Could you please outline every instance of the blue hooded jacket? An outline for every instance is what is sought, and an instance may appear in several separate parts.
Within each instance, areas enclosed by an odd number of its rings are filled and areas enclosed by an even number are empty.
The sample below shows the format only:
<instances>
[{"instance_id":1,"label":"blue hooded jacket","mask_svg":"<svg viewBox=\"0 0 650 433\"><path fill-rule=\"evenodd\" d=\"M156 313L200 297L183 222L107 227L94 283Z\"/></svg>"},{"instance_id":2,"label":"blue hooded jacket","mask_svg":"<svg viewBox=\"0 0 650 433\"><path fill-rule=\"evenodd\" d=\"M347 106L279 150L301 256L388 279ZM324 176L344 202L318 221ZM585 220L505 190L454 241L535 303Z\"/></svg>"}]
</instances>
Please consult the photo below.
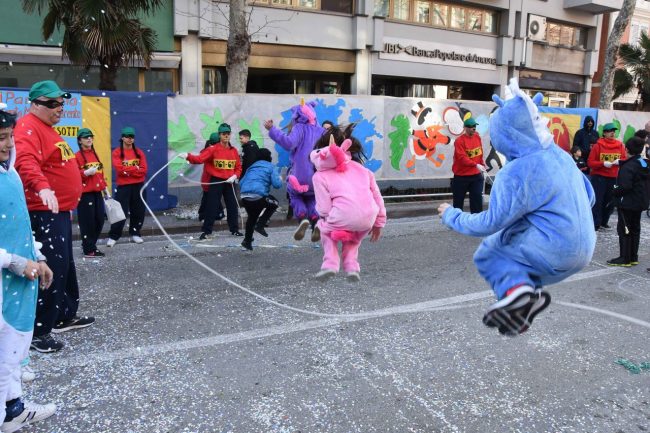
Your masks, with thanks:
<instances>
[{"instance_id":1,"label":"blue hooded jacket","mask_svg":"<svg viewBox=\"0 0 650 433\"><path fill-rule=\"evenodd\" d=\"M488 210L475 214L464 213L455 208L448 208L443 215L443 223L455 230L467 235L496 237L492 243L511 249L539 268L543 273L554 274L556 270L579 269L591 260L596 241L591 208L594 201L594 192L587 178L577 169L571 156L556 146L547 126L548 121L541 116L536 105L543 97L539 93L532 99L519 89L514 78L506 89L506 101L502 100L497 96L492 97L499 107L491 116L489 124L491 141L494 147L507 158L507 163L495 178L491 192Z\"/></svg>"},{"instance_id":2,"label":"blue hooded jacket","mask_svg":"<svg viewBox=\"0 0 650 433\"><path fill-rule=\"evenodd\" d=\"M250 166L243 177L240 182L240 189L241 195L256 195L262 197L269 196L271 184L276 189L282 187L282 181L279 175L279 167L275 167L271 162L264 160L259 160Z\"/></svg>"}]
</instances>

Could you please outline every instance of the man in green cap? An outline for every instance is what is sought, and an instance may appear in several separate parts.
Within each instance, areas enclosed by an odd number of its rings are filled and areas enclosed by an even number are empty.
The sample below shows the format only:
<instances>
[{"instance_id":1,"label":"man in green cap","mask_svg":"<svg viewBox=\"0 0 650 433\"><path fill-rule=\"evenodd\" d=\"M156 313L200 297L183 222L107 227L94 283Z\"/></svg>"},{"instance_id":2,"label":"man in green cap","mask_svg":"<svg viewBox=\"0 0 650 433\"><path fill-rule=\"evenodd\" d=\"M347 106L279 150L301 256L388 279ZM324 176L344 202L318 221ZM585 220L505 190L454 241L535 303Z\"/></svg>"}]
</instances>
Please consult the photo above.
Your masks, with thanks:
<instances>
[{"instance_id":1,"label":"man in green cap","mask_svg":"<svg viewBox=\"0 0 650 433\"><path fill-rule=\"evenodd\" d=\"M453 197L453 207L458 208L462 210L466 193L469 192L470 212L475 213L481 212L483 208L482 198L484 177L483 179L483 174L486 170L483 155L483 148L480 135L476 133L476 126L478 125L474 118L470 117L464 121L464 133L454 141L454 146L455 150L453 159L452 170L454 176L451 182L451 186Z\"/></svg>"},{"instance_id":2,"label":"man in green cap","mask_svg":"<svg viewBox=\"0 0 650 433\"><path fill-rule=\"evenodd\" d=\"M71 212L76 208L82 193L82 182L74 152L66 142L52 127L60 122L65 100L71 97L70 93L62 91L54 81L42 81L34 84L29 92L30 106L28 114L19 119L14 131L17 156L15 166L25 187L25 194L35 239L43 244L42 250L54 275L54 282L49 290L39 289L35 325L31 348L43 353L55 352L63 348L63 343L54 339L51 334L90 326L95 318L77 316L79 301L79 290L72 250L71 223Z\"/></svg>"}]
</instances>

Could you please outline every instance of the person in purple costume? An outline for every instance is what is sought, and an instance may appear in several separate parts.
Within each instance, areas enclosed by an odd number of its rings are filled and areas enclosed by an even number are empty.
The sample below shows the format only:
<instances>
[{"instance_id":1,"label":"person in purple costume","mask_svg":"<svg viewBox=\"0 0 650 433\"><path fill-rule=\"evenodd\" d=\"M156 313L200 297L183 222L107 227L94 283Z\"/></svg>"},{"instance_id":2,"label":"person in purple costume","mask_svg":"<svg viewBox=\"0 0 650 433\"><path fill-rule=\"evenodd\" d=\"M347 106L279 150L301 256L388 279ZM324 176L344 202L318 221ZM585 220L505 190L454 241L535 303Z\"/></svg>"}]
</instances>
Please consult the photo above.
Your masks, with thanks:
<instances>
[{"instance_id":1,"label":"person in purple costume","mask_svg":"<svg viewBox=\"0 0 650 433\"><path fill-rule=\"evenodd\" d=\"M309 158L315 143L326 130L318 124L314 108L317 102L311 101L306 103L302 99L300 104L291 108L292 112L291 122L287 129L287 133L276 127L270 119L264 122L264 126L268 131L270 138L290 153L290 161L291 165L287 178L287 189L293 213L300 223L294 234L294 240L302 240L308 227L312 227L311 242L320 242L320 233L316 223L318 219L318 214L315 208L315 199L312 179L315 169Z\"/></svg>"}]
</instances>

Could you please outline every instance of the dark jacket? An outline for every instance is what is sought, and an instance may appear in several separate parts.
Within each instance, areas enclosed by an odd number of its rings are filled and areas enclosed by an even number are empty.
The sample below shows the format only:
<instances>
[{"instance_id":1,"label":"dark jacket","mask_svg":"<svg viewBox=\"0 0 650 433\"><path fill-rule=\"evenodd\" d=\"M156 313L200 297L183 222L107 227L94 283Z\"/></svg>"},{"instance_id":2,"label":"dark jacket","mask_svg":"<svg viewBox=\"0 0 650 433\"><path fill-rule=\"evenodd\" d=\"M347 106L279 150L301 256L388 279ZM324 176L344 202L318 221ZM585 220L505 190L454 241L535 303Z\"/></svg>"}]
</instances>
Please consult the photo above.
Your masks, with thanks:
<instances>
[{"instance_id":1,"label":"dark jacket","mask_svg":"<svg viewBox=\"0 0 650 433\"><path fill-rule=\"evenodd\" d=\"M580 147L582 152L582 156L585 160L589 160L588 159L592 144L593 146L599 138L599 134L595 128L595 123L594 119L590 116L586 116L583 123L583 128L577 131L574 137L573 145ZM590 120L594 125L590 128L586 125Z\"/></svg>"},{"instance_id":2,"label":"dark jacket","mask_svg":"<svg viewBox=\"0 0 650 433\"><path fill-rule=\"evenodd\" d=\"M251 165L257 161L257 152L259 148L255 141L251 140L249 142L242 146L242 179L245 174L247 170Z\"/></svg>"},{"instance_id":3,"label":"dark jacket","mask_svg":"<svg viewBox=\"0 0 650 433\"><path fill-rule=\"evenodd\" d=\"M634 156L620 162L620 166L616 184L612 194L617 198L617 206L621 209L637 211L642 211L648 209L650 200L650 162L639 156Z\"/></svg>"}]
</instances>

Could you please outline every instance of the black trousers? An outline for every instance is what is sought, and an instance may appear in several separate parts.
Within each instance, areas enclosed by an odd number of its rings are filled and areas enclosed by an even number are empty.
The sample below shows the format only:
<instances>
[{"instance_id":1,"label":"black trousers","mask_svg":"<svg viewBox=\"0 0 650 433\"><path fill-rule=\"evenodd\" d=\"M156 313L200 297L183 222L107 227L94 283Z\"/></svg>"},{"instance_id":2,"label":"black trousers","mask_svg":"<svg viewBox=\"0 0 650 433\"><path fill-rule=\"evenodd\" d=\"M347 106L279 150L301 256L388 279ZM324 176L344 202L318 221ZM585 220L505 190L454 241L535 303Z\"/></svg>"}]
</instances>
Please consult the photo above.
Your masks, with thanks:
<instances>
[{"instance_id":1,"label":"black trousers","mask_svg":"<svg viewBox=\"0 0 650 433\"><path fill-rule=\"evenodd\" d=\"M221 200L223 196L225 202L227 211L227 220L230 231L234 232L239 230L238 213L237 201L232 184L228 183L213 183L216 182L221 182L225 180L217 177L211 177L209 189L206 195L206 200L202 230L205 234L211 234L213 230L213 226L220 210L222 211Z\"/></svg>"},{"instance_id":2,"label":"black trousers","mask_svg":"<svg viewBox=\"0 0 650 433\"><path fill-rule=\"evenodd\" d=\"M606 177L599 175L591 175L591 181L595 194L595 203L592 209L592 213L595 227L599 227L603 225L607 225L610 217L614 210L612 202L613 197L612 193L616 182L616 178L610 177Z\"/></svg>"},{"instance_id":3,"label":"black trousers","mask_svg":"<svg viewBox=\"0 0 650 433\"><path fill-rule=\"evenodd\" d=\"M118 186L114 197L121 205L125 215L129 220L129 236L140 236L140 232L144 221L145 213L146 209L139 195L144 183L133 184ZM118 240L121 236L126 220L112 224L109 232L109 239ZM146 201L146 189L142 194Z\"/></svg>"},{"instance_id":4,"label":"black trousers","mask_svg":"<svg viewBox=\"0 0 650 433\"><path fill-rule=\"evenodd\" d=\"M257 225L264 227L278 207L279 203L275 197L270 195L268 196L254 200L242 199L242 204L247 213L247 217L244 240L252 242L254 229ZM261 218L260 217L263 211L263 214Z\"/></svg>"},{"instance_id":5,"label":"black trousers","mask_svg":"<svg viewBox=\"0 0 650 433\"><path fill-rule=\"evenodd\" d=\"M626 263L634 262L638 262L638 252L640 239L641 223L641 217L642 211L619 209L618 210L618 216L617 231L619 238L620 256L624 259Z\"/></svg>"},{"instance_id":6,"label":"black trousers","mask_svg":"<svg viewBox=\"0 0 650 433\"><path fill-rule=\"evenodd\" d=\"M483 200L482 196L484 179L482 174L475 174L477 175L465 176L455 176L451 181L451 186L453 197L453 207L463 210L464 201L466 193L469 192L470 212L473 213L480 213L483 209Z\"/></svg>"},{"instance_id":7,"label":"black trousers","mask_svg":"<svg viewBox=\"0 0 650 433\"><path fill-rule=\"evenodd\" d=\"M31 211L30 215L31 225L35 239L43 244L41 251L47 258L47 264L53 272L53 284L47 289L39 289L34 332L34 336L42 336L49 333L57 322L74 318L77 313L79 302L79 290L72 248L72 226L69 211L61 211L56 214L49 211Z\"/></svg>"},{"instance_id":8,"label":"black trousers","mask_svg":"<svg viewBox=\"0 0 650 433\"><path fill-rule=\"evenodd\" d=\"M94 252L97 248L96 243L101 233L104 224L105 214L103 196L101 192L88 192L82 194L77 209L79 227L82 240L82 247L84 254Z\"/></svg>"}]
</instances>

